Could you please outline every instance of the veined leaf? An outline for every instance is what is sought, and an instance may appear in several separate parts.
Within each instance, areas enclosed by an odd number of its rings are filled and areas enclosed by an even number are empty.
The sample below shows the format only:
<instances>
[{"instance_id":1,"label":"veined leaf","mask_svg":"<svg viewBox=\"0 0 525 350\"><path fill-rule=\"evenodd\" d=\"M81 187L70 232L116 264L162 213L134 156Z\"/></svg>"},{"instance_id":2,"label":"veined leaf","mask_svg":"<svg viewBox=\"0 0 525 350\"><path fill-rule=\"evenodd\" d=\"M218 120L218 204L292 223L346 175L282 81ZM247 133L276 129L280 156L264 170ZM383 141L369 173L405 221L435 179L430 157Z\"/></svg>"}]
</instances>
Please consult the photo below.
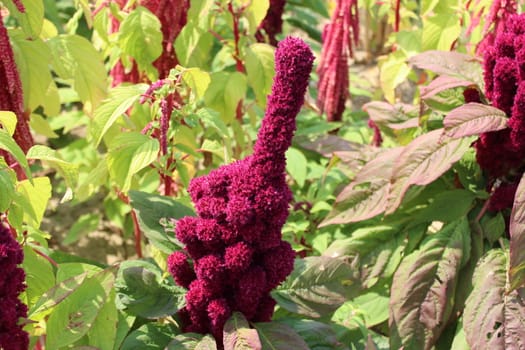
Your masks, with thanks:
<instances>
[{"instance_id":1,"label":"veined leaf","mask_svg":"<svg viewBox=\"0 0 525 350\"><path fill-rule=\"evenodd\" d=\"M158 73L156 69L152 64L162 53L162 39L161 24L158 18L146 8L142 6L138 6L121 22L119 33L119 43L121 48L124 53L133 57L137 63L140 70L145 71L150 79L153 81L157 80Z\"/></svg>"},{"instance_id":2,"label":"veined leaf","mask_svg":"<svg viewBox=\"0 0 525 350\"><path fill-rule=\"evenodd\" d=\"M478 135L482 133L504 129L507 127L508 118L504 112L496 108L486 105L478 103L468 103L453 110L445 117L444 122L445 135L454 138L458 138L475 135Z\"/></svg>"},{"instance_id":3,"label":"veined leaf","mask_svg":"<svg viewBox=\"0 0 525 350\"><path fill-rule=\"evenodd\" d=\"M480 260L473 277L473 289L466 303L463 318L463 325L467 341L472 349L480 350L505 349L512 350L525 348L525 310L523 306L525 302L525 289L521 288L509 291L509 283L507 276L508 253L500 249L492 249Z\"/></svg>"},{"instance_id":4,"label":"veined leaf","mask_svg":"<svg viewBox=\"0 0 525 350\"><path fill-rule=\"evenodd\" d=\"M422 40L422 52L430 49L445 50L449 50L452 44L458 37L461 31L460 19L454 14L456 13L450 11L443 12L427 17L423 23Z\"/></svg>"},{"instance_id":5,"label":"veined leaf","mask_svg":"<svg viewBox=\"0 0 525 350\"><path fill-rule=\"evenodd\" d=\"M295 261L294 271L281 286L272 292L272 296L280 306L291 312L315 318L330 314L343 304L347 298L357 295L360 289L360 284L353 267L342 258L336 258L325 256L318 256L314 257L309 257Z\"/></svg>"},{"instance_id":6,"label":"veined leaf","mask_svg":"<svg viewBox=\"0 0 525 350\"><path fill-rule=\"evenodd\" d=\"M123 192L127 192L130 189L132 176L156 160L160 148L158 140L149 137L138 132L129 132L117 135L110 143L107 158L107 162L110 176L118 185Z\"/></svg>"},{"instance_id":7,"label":"veined leaf","mask_svg":"<svg viewBox=\"0 0 525 350\"><path fill-rule=\"evenodd\" d=\"M211 336L207 335L203 337L201 334L193 333L185 333L176 336L168 345L165 350L217 350L216 340Z\"/></svg>"},{"instance_id":8,"label":"veined leaf","mask_svg":"<svg viewBox=\"0 0 525 350\"><path fill-rule=\"evenodd\" d=\"M206 90L210 82L210 74L204 71L199 68L187 68L182 71L182 77L185 83L190 86L194 94L196 99L199 99L203 97Z\"/></svg>"},{"instance_id":9,"label":"veined leaf","mask_svg":"<svg viewBox=\"0 0 525 350\"><path fill-rule=\"evenodd\" d=\"M191 349L189 348L170 348L168 344L178 332L171 324L146 323L133 331L126 337L122 345L117 349L124 350L152 350L169 349L175 349L179 350L184 349ZM178 334L175 338L179 337Z\"/></svg>"},{"instance_id":10,"label":"veined leaf","mask_svg":"<svg viewBox=\"0 0 525 350\"><path fill-rule=\"evenodd\" d=\"M19 182L17 190L19 195L16 199L17 203L23 208L24 212L23 216L24 220L32 226L38 228L43 218L46 207L48 202L51 197L51 189L52 189L50 181L48 177L39 177L32 180L24 180Z\"/></svg>"},{"instance_id":11,"label":"veined leaf","mask_svg":"<svg viewBox=\"0 0 525 350\"><path fill-rule=\"evenodd\" d=\"M261 350L262 348L260 339L256 330L250 328L248 322L242 313L234 312L228 321L224 324L224 337L223 341L224 345L224 350Z\"/></svg>"},{"instance_id":12,"label":"veined leaf","mask_svg":"<svg viewBox=\"0 0 525 350\"><path fill-rule=\"evenodd\" d=\"M17 118L16 114L11 111L6 111L2 110L1 112L0 110L0 123L2 127L2 128L6 130L10 136L14 136L13 135L15 131L17 122Z\"/></svg>"},{"instance_id":13,"label":"veined leaf","mask_svg":"<svg viewBox=\"0 0 525 350\"><path fill-rule=\"evenodd\" d=\"M379 126L383 125L391 129L400 129L413 128L419 126L419 121L415 114L418 110L412 105L399 103L393 104L381 101L373 101L367 103L363 106L363 110L368 113L372 121L374 121Z\"/></svg>"},{"instance_id":14,"label":"veined leaf","mask_svg":"<svg viewBox=\"0 0 525 350\"><path fill-rule=\"evenodd\" d=\"M346 346L337 339L336 333L329 324L308 319L300 318L287 318L269 323L257 323L253 325L259 332L263 345L263 350L265 349L265 338L272 339L276 339L273 337L265 337L260 330L260 326L264 325L265 331L271 331L275 329L279 335L285 332L280 339L287 342L289 346L282 349L301 349L306 342L307 349L329 350L349 350ZM283 324L290 327L280 328Z\"/></svg>"},{"instance_id":15,"label":"veined leaf","mask_svg":"<svg viewBox=\"0 0 525 350\"><path fill-rule=\"evenodd\" d=\"M10 15L14 16L17 20L24 32L25 36L30 38L33 40L37 39L40 35L42 29L44 18L44 4L42 0L20 0L23 4L25 9L24 13L19 12L15 6L13 1L5 1L3 2L9 10Z\"/></svg>"},{"instance_id":16,"label":"veined leaf","mask_svg":"<svg viewBox=\"0 0 525 350\"><path fill-rule=\"evenodd\" d=\"M72 81L73 87L78 94L80 98L87 106L89 111L93 111L106 96L107 75L101 54L93 47L92 43L85 38L78 35L59 35L52 38L48 41L53 57L53 70L63 79Z\"/></svg>"},{"instance_id":17,"label":"veined leaf","mask_svg":"<svg viewBox=\"0 0 525 350\"><path fill-rule=\"evenodd\" d=\"M90 127L90 135L95 142L95 146L98 146L104 135L120 116L121 116L139 99L142 94L146 92L148 85L144 84L138 84L134 85L117 87L111 90L108 97L95 111L93 121Z\"/></svg>"},{"instance_id":18,"label":"veined leaf","mask_svg":"<svg viewBox=\"0 0 525 350\"><path fill-rule=\"evenodd\" d=\"M260 106L265 107L267 96L270 94L275 72L274 65L274 48L268 44L258 43L254 43L246 50L245 59L245 65L249 83L255 93L256 99Z\"/></svg>"},{"instance_id":19,"label":"veined leaf","mask_svg":"<svg viewBox=\"0 0 525 350\"><path fill-rule=\"evenodd\" d=\"M185 67L205 67L210 58L209 52L213 45L213 37L211 33L209 33L207 29L200 28L196 21L189 21L183 28L175 40L175 50L180 63Z\"/></svg>"},{"instance_id":20,"label":"veined leaf","mask_svg":"<svg viewBox=\"0 0 525 350\"><path fill-rule=\"evenodd\" d=\"M425 100L430 98L438 94L443 91L459 87L466 87L472 85L472 81L463 80L449 76L443 75L437 77L433 80L426 86L423 86L420 88L421 98Z\"/></svg>"},{"instance_id":21,"label":"veined leaf","mask_svg":"<svg viewBox=\"0 0 525 350\"><path fill-rule=\"evenodd\" d=\"M406 192L411 185L425 185L431 183L448 170L454 163L458 161L469 148L472 141L470 138L463 138L457 139L443 138L443 129L438 129L422 135L415 139L406 147L397 160L394 167L391 184L386 213L389 214L393 213L400 204Z\"/></svg>"},{"instance_id":22,"label":"veined leaf","mask_svg":"<svg viewBox=\"0 0 525 350\"><path fill-rule=\"evenodd\" d=\"M254 326L259 336L262 346L261 350L286 350L290 349L299 350L308 350L310 349L303 339L290 327L286 324L274 322L265 322L263 323L256 323Z\"/></svg>"},{"instance_id":23,"label":"veined leaf","mask_svg":"<svg viewBox=\"0 0 525 350\"><path fill-rule=\"evenodd\" d=\"M432 235L421 244L421 248L405 257L398 268L394 276L391 289L390 316L389 324L391 331L390 335L391 348L410 350L431 349L445 327L453 309L453 299L458 281L458 272L465 264L469 258L470 234L468 223L466 218L446 225L439 232Z\"/></svg>"},{"instance_id":24,"label":"veined leaf","mask_svg":"<svg viewBox=\"0 0 525 350\"><path fill-rule=\"evenodd\" d=\"M510 220L510 225L509 229L510 233L510 263L509 268L510 290L513 290L519 287L525 287L525 175L523 175L516 191L515 197Z\"/></svg>"},{"instance_id":25,"label":"veined leaf","mask_svg":"<svg viewBox=\"0 0 525 350\"><path fill-rule=\"evenodd\" d=\"M211 82L206 92L204 97L206 105L207 105L219 112L224 122L229 123L235 118L237 106L244 96L245 96L247 83L246 80L246 76L238 72L216 72L211 74Z\"/></svg>"},{"instance_id":26,"label":"veined leaf","mask_svg":"<svg viewBox=\"0 0 525 350\"><path fill-rule=\"evenodd\" d=\"M241 3L239 5L244 7L243 15L247 17L249 25L248 28L248 33L251 35L255 34L260 24L266 15L269 7L269 0L261 0L257 1L245 0L236 0L235 2Z\"/></svg>"}]
</instances>

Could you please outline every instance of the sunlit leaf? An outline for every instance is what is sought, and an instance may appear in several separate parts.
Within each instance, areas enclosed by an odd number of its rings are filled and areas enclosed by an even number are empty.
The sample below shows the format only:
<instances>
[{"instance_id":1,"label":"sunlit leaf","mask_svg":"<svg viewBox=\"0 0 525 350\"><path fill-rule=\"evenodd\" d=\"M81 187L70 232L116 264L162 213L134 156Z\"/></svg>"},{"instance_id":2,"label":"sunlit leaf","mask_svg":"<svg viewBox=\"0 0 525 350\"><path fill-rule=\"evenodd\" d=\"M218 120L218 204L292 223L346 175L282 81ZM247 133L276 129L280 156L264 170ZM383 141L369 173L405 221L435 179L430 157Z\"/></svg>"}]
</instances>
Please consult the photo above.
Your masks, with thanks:
<instances>
[{"instance_id":1,"label":"sunlit leaf","mask_svg":"<svg viewBox=\"0 0 525 350\"><path fill-rule=\"evenodd\" d=\"M261 350L285 350L289 349L306 350L310 349L303 339L290 327L286 324L274 322L267 322L263 323L256 323L254 326L259 336L262 345Z\"/></svg>"},{"instance_id":2,"label":"sunlit leaf","mask_svg":"<svg viewBox=\"0 0 525 350\"><path fill-rule=\"evenodd\" d=\"M187 68L189 69L184 69L182 73L182 77L186 84L190 86L197 99L199 99L203 97L206 90L210 82L210 77L209 73L202 70L198 68Z\"/></svg>"},{"instance_id":3,"label":"sunlit leaf","mask_svg":"<svg viewBox=\"0 0 525 350\"><path fill-rule=\"evenodd\" d=\"M3 2L9 10L10 15L14 16L23 30L25 35L33 40L38 38L42 30L43 23L44 19L44 4L42 0L19 0L21 1L25 9L24 13L19 12L14 4L13 0Z\"/></svg>"},{"instance_id":4,"label":"sunlit leaf","mask_svg":"<svg viewBox=\"0 0 525 350\"><path fill-rule=\"evenodd\" d=\"M270 94L275 72L274 67L274 48L270 45L259 43L255 43L248 48L245 55L245 65L248 78L248 82L254 91L256 96L256 100L262 107L266 106L266 97Z\"/></svg>"},{"instance_id":5,"label":"sunlit leaf","mask_svg":"<svg viewBox=\"0 0 525 350\"><path fill-rule=\"evenodd\" d=\"M152 350L169 349L176 349L168 347L168 344L178 333L175 327L169 324L147 323L134 330L128 335L119 349L122 350ZM175 348L179 350L191 348Z\"/></svg>"},{"instance_id":6,"label":"sunlit leaf","mask_svg":"<svg viewBox=\"0 0 525 350\"><path fill-rule=\"evenodd\" d=\"M4 110L0 111L0 124L2 128L6 130L10 136L13 136L16 127L17 121L17 119L16 114L10 111L2 111Z\"/></svg>"},{"instance_id":7,"label":"sunlit leaf","mask_svg":"<svg viewBox=\"0 0 525 350\"><path fill-rule=\"evenodd\" d=\"M513 290L519 287L525 287L525 175L523 175L517 188L511 214L509 232L510 230L510 253L509 270L510 290Z\"/></svg>"},{"instance_id":8,"label":"sunlit leaf","mask_svg":"<svg viewBox=\"0 0 525 350\"><path fill-rule=\"evenodd\" d=\"M18 203L24 210L24 220L32 226L38 228L43 218L48 202L51 197L51 192L52 186L48 177L39 177L32 180L24 180L18 183L17 192L21 195L16 198Z\"/></svg>"},{"instance_id":9,"label":"sunlit leaf","mask_svg":"<svg viewBox=\"0 0 525 350\"><path fill-rule=\"evenodd\" d=\"M453 110L445 117L444 124L445 134L450 137L457 138L481 134L482 133L500 130L507 127L508 118L504 112L496 108L486 105L478 103L468 103Z\"/></svg>"},{"instance_id":10,"label":"sunlit leaf","mask_svg":"<svg viewBox=\"0 0 525 350\"><path fill-rule=\"evenodd\" d=\"M238 72L216 72L211 74L211 82L206 92L204 97L206 105L207 105L219 112L224 122L229 123L235 118L238 105L245 96L247 84L246 76Z\"/></svg>"}]
</instances>

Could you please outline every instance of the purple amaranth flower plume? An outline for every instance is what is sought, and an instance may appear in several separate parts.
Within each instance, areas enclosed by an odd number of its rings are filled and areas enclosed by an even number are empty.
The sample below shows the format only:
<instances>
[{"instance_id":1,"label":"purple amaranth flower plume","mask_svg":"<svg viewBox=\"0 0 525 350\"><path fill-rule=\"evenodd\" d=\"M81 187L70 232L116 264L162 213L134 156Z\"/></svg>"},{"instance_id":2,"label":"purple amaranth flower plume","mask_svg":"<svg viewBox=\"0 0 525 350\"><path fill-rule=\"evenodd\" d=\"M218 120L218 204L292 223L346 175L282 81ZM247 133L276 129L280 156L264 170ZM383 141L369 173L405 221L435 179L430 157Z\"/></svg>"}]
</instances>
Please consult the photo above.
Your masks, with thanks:
<instances>
[{"instance_id":1,"label":"purple amaranth flower plume","mask_svg":"<svg viewBox=\"0 0 525 350\"><path fill-rule=\"evenodd\" d=\"M249 321L270 321L275 303L269 292L281 283L293 269L295 254L289 243L282 240L281 229L288 216L288 207L292 195L285 181L286 151L290 147L295 128L295 118L303 103L313 60L313 56L308 46L300 39L289 37L279 43L276 53L276 74L264 117L252 155L228 165L223 166L191 181L188 189L199 217L184 217L176 223L176 238L184 244L186 253L176 252L168 258L168 268L179 285L188 288L185 307L179 312L186 331L205 333L210 332L215 336L218 346L222 346L222 332L224 324L234 310L242 312Z\"/></svg>"},{"instance_id":2,"label":"purple amaranth flower plume","mask_svg":"<svg viewBox=\"0 0 525 350\"><path fill-rule=\"evenodd\" d=\"M353 56L352 41L357 44L359 37L359 28L358 7L357 0L337 0L335 9L332 16L330 23L326 25L323 31L323 45L321 57L317 71L319 76L317 104L321 111L327 115L328 121L340 121L345 107L345 103L349 96L349 69L348 62L349 58Z\"/></svg>"},{"instance_id":3,"label":"purple amaranth flower plume","mask_svg":"<svg viewBox=\"0 0 525 350\"><path fill-rule=\"evenodd\" d=\"M266 15L255 34L257 41L261 42L265 42L265 33L268 38L270 45L276 46L278 42L275 35L282 33L282 26L283 22L282 17L286 3L286 0L270 0L269 7Z\"/></svg>"},{"instance_id":4,"label":"purple amaranth flower plume","mask_svg":"<svg viewBox=\"0 0 525 350\"><path fill-rule=\"evenodd\" d=\"M19 322L20 318L27 318L27 306L19 300L19 294L25 290L25 274L23 269L17 266L23 262L23 252L19 244L13 237L8 229L0 222L0 270L2 273L2 278L0 278L0 349L9 350L24 350L28 349L29 341L29 336L22 328Z\"/></svg>"}]
</instances>

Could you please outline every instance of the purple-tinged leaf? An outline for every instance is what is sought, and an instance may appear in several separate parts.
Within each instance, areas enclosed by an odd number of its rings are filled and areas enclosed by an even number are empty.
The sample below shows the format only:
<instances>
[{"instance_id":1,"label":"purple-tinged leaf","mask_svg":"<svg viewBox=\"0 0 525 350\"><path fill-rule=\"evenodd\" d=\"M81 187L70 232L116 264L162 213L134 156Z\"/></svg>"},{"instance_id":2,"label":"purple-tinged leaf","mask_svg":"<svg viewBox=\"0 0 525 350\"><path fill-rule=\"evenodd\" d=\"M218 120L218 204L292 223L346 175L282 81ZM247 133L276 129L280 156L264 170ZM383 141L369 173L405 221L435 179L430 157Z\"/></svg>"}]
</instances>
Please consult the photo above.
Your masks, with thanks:
<instances>
[{"instance_id":1,"label":"purple-tinged leaf","mask_svg":"<svg viewBox=\"0 0 525 350\"><path fill-rule=\"evenodd\" d=\"M309 349L324 350L324 349L337 350L348 350L347 346L338 340L336 333L329 324L308 319L300 318L288 318L284 319L280 319L276 325L283 324L283 323L291 327L295 336L295 332L307 345ZM264 343L263 345L263 350L264 350ZM292 349L291 347L286 349ZM292 348L296 349L296 346Z\"/></svg>"},{"instance_id":2,"label":"purple-tinged leaf","mask_svg":"<svg viewBox=\"0 0 525 350\"><path fill-rule=\"evenodd\" d=\"M427 99L436 95L443 91L459 87L464 87L472 85L472 81L457 79L459 78L444 75L443 76L439 76L435 79L430 82L427 86L422 86L420 89L421 99Z\"/></svg>"},{"instance_id":3,"label":"purple-tinged leaf","mask_svg":"<svg viewBox=\"0 0 525 350\"><path fill-rule=\"evenodd\" d=\"M337 198L337 202L341 202L347 198L347 188L350 190L357 185L378 180L390 180L395 162L395 161L401 154L404 148L402 147L397 147L395 148L385 150L379 153L362 167L356 175L351 184L340 193Z\"/></svg>"},{"instance_id":4,"label":"purple-tinged leaf","mask_svg":"<svg viewBox=\"0 0 525 350\"><path fill-rule=\"evenodd\" d=\"M167 346L165 350L217 350L216 342L214 338L210 335L202 336L201 334L191 333L184 333L176 336Z\"/></svg>"},{"instance_id":5,"label":"purple-tinged leaf","mask_svg":"<svg viewBox=\"0 0 525 350\"><path fill-rule=\"evenodd\" d=\"M444 119L444 123L445 135L454 138L458 138L481 134L482 133L505 129L507 125L508 118L504 112L496 108L486 105L478 103L468 103L452 110Z\"/></svg>"},{"instance_id":6,"label":"purple-tinged leaf","mask_svg":"<svg viewBox=\"0 0 525 350\"><path fill-rule=\"evenodd\" d=\"M466 218L449 224L438 232L428 237L421 245L420 249L410 254L404 258L394 275L391 290L390 313L390 343L392 349L417 350L430 350L443 331L452 313L454 303L453 299L458 281L458 272L465 264L469 258L470 238L469 226Z\"/></svg>"},{"instance_id":7,"label":"purple-tinged leaf","mask_svg":"<svg viewBox=\"0 0 525 350\"><path fill-rule=\"evenodd\" d=\"M525 349L525 288L520 288L507 293L508 284L507 275L508 253L500 249L492 249L480 260L473 277L473 290L466 302L463 318L463 325L467 341L472 350L484 350L501 349L512 350Z\"/></svg>"},{"instance_id":8,"label":"purple-tinged leaf","mask_svg":"<svg viewBox=\"0 0 525 350\"><path fill-rule=\"evenodd\" d=\"M304 136L296 137L295 141L303 148L316 152L326 157L331 157L333 153L338 151L351 152L362 152L372 147L365 145L348 141L344 139L337 136L328 134L328 135L319 136L313 140L309 138Z\"/></svg>"},{"instance_id":9,"label":"purple-tinged leaf","mask_svg":"<svg viewBox=\"0 0 525 350\"><path fill-rule=\"evenodd\" d=\"M510 233L510 264L509 268L510 290L513 290L519 287L524 287L525 279L525 175L523 175L516 191L515 197L510 220L510 225L509 229Z\"/></svg>"},{"instance_id":10,"label":"purple-tinged leaf","mask_svg":"<svg viewBox=\"0 0 525 350\"><path fill-rule=\"evenodd\" d=\"M458 161L469 148L472 140L468 138L452 139L443 137L443 129L438 129L422 135L413 140L403 151L396 161L393 172L387 206L386 213L390 214L394 212L400 204L406 192L411 185L425 185L432 182L448 171L453 164Z\"/></svg>"},{"instance_id":11,"label":"purple-tinged leaf","mask_svg":"<svg viewBox=\"0 0 525 350\"><path fill-rule=\"evenodd\" d=\"M301 259L296 259L294 269L291 275L275 290L271 294L280 306L289 311L298 314L307 316L311 318L317 318L331 314L338 308L348 299L356 296L360 290L360 284L358 280L357 273L347 261L343 258L336 258L325 256L314 256Z\"/></svg>"},{"instance_id":12,"label":"purple-tinged leaf","mask_svg":"<svg viewBox=\"0 0 525 350\"><path fill-rule=\"evenodd\" d=\"M482 87L482 71L480 61L472 56L456 52L448 51L444 51L430 50L409 58L408 62L415 67L432 71L440 75L446 75L460 78L460 79L469 81Z\"/></svg>"},{"instance_id":13,"label":"purple-tinged leaf","mask_svg":"<svg viewBox=\"0 0 525 350\"><path fill-rule=\"evenodd\" d=\"M367 103L363 106L363 110L369 114L371 120L378 125L382 125L394 129L402 129L418 127L419 122L417 116L415 119L414 115L417 115L418 111L417 107L411 105L399 103L394 105L380 101L374 101Z\"/></svg>"},{"instance_id":14,"label":"purple-tinged leaf","mask_svg":"<svg viewBox=\"0 0 525 350\"><path fill-rule=\"evenodd\" d=\"M242 313L235 312L225 324L223 333L224 335L223 342L224 346L224 350L261 350L262 346L257 331L250 328L248 322Z\"/></svg>"},{"instance_id":15,"label":"purple-tinged leaf","mask_svg":"<svg viewBox=\"0 0 525 350\"><path fill-rule=\"evenodd\" d=\"M285 324L274 322L266 322L264 323L256 323L254 326L261 340L262 346L262 350L286 350L290 349L305 350L309 350L308 346L305 342L292 328Z\"/></svg>"}]
</instances>

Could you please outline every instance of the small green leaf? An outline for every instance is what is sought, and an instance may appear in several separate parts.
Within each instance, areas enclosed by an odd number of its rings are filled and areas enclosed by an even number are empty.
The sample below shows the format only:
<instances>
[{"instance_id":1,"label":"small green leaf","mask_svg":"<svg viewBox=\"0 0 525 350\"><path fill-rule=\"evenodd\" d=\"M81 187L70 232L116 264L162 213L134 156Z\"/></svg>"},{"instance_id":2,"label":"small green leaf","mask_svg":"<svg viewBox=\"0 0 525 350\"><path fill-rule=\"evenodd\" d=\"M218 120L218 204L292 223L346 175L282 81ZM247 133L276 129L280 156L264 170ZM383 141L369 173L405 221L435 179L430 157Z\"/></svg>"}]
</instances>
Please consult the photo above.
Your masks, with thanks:
<instances>
[{"instance_id":1,"label":"small green leaf","mask_svg":"<svg viewBox=\"0 0 525 350\"><path fill-rule=\"evenodd\" d=\"M14 134L17 122L17 119L16 114L10 111L0 111L0 123L1 125L9 134L11 137Z\"/></svg>"},{"instance_id":2,"label":"small green leaf","mask_svg":"<svg viewBox=\"0 0 525 350\"><path fill-rule=\"evenodd\" d=\"M58 155L56 151L46 146L40 145L35 145L28 151L27 155L27 159L36 159L47 162L52 168L56 169L59 174L65 179L66 185L70 188L75 188L78 178L78 166L64 160Z\"/></svg>"},{"instance_id":3,"label":"small green leaf","mask_svg":"<svg viewBox=\"0 0 525 350\"><path fill-rule=\"evenodd\" d=\"M60 136L54 132L49 123L47 119L38 114L32 113L30 119L30 125L33 130L38 134L42 135L48 138L57 138Z\"/></svg>"},{"instance_id":4,"label":"small green leaf","mask_svg":"<svg viewBox=\"0 0 525 350\"><path fill-rule=\"evenodd\" d=\"M262 350L261 341L256 330L250 328L248 322L242 313L234 312L228 321L224 324L224 337L223 341L224 345L224 350Z\"/></svg>"},{"instance_id":5,"label":"small green leaf","mask_svg":"<svg viewBox=\"0 0 525 350\"><path fill-rule=\"evenodd\" d=\"M110 143L107 158L107 162L110 176L117 184L122 191L126 192L130 189L132 176L156 160L160 148L158 140L149 137L138 132L129 132L117 135Z\"/></svg>"},{"instance_id":6,"label":"small green leaf","mask_svg":"<svg viewBox=\"0 0 525 350\"><path fill-rule=\"evenodd\" d=\"M307 174L307 160L303 153L298 150L294 148L289 148L286 152L286 170L290 175L297 183L300 188L304 187L305 182Z\"/></svg>"},{"instance_id":7,"label":"small green leaf","mask_svg":"<svg viewBox=\"0 0 525 350\"><path fill-rule=\"evenodd\" d=\"M17 190L20 195L16 198L18 203L24 210L24 221L37 229L40 225L48 202L51 197L51 189L52 189L50 181L48 177L40 177L32 179L32 183L29 179L19 182Z\"/></svg>"},{"instance_id":8,"label":"small green leaf","mask_svg":"<svg viewBox=\"0 0 525 350\"><path fill-rule=\"evenodd\" d=\"M210 59L210 51L213 45L213 37L211 33L209 33L207 29L201 28L193 21L189 21L182 29L175 41L175 51L180 62L185 67L206 67L207 63Z\"/></svg>"},{"instance_id":9,"label":"small green leaf","mask_svg":"<svg viewBox=\"0 0 525 350\"><path fill-rule=\"evenodd\" d=\"M210 82L210 74L204 71L199 68L187 68L182 71L182 77L185 83L189 85L195 95L195 98L198 99L202 98Z\"/></svg>"},{"instance_id":10,"label":"small green leaf","mask_svg":"<svg viewBox=\"0 0 525 350\"><path fill-rule=\"evenodd\" d=\"M268 44L258 43L254 43L246 50L245 59L245 65L248 78L248 82L254 91L256 96L257 101L261 107L265 107L267 96L270 94L275 72L274 65L274 48Z\"/></svg>"},{"instance_id":11,"label":"small green leaf","mask_svg":"<svg viewBox=\"0 0 525 350\"><path fill-rule=\"evenodd\" d=\"M122 350L160 350L165 349L173 338L176 337L178 332L176 328L169 324L147 323L137 329L131 332L126 338L119 349ZM186 349L184 348L175 348L178 349Z\"/></svg>"},{"instance_id":12,"label":"small green leaf","mask_svg":"<svg viewBox=\"0 0 525 350\"><path fill-rule=\"evenodd\" d=\"M244 7L243 15L248 19L248 31L249 35L254 35L258 28L260 24L266 15L269 9L270 1L268 0L251 1L243 0L236 0L236 2L240 3L239 5Z\"/></svg>"},{"instance_id":13,"label":"small green leaf","mask_svg":"<svg viewBox=\"0 0 525 350\"><path fill-rule=\"evenodd\" d=\"M121 22L119 33L119 43L121 48L124 53L133 57L138 65L139 69L146 72L151 81L156 81L158 73L152 63L163 53L161 24L158 18L146 8L142 6L138 6Z\"/></svg>"},{"instance_id":14,"label":"small green leaf","mask_svg":"<svg viewBox=\"0 0 525 350\"><path fill-rule=\"evenodd\" d=\"M27 306L31 309L43 294L54 286L55 282L55 277L51 263L41 256L36 254L30 246L26 245L24 247L24 259L22 265L26 275L26 281L27 287L26 291L27 299Z\"/></svg>"},{"instance_id":15,"label":"small green leaf","mask_svg":"<svg viewBox=\"0 0 525 350\"><path fill-rule=\"evenodd\" d=\"M64 245L69 245L77 241L80 237L96 230L98 226L102 219L99 213L88 213L80 216L69 230L61 243Z\"/></svg>"},{"instance_id":16,"label":"small green leaf","mask_svg":"<svg viewBox=\"0 0 525 350\"><path fill-rule=\"evenodd\" d=\"M238 72L216 72L211 74L211 82L206 92L204 97L206 105L214 109L220 113L222 118L225 123L230 123L235 117L238 104L245 96L247 87L246 76Z\"/></svg>"}]
</instances>

